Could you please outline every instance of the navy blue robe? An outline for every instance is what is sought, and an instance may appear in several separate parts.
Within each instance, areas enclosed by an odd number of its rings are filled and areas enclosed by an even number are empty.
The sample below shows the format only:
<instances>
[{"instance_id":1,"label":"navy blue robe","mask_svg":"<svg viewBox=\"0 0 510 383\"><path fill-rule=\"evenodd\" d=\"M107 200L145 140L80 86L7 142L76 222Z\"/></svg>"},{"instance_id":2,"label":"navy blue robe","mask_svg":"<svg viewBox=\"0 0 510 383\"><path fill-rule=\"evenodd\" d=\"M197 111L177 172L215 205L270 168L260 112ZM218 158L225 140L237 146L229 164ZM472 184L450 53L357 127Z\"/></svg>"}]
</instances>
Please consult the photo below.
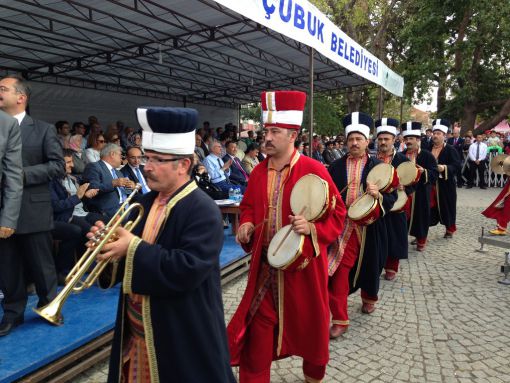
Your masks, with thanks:
<instances>
[{"instance_id":1,"label":"navy blue robe","mask_svg":"<svg viewBox=\"0 0 510 383\"><path fill-rule=\"evenodd\" d=\"M111 356L108 382L120 382L122 343L127 326L125 317L126 299L125 291L128 285L133 293L140 294L149 299L151 323L144 324L152 327L152 335L146 332L145 336L146 342L152 344L157 364L157 371L160 382L189 382L234 383L227 342L220 281L219 255L223 244L223 225L220 212L214 201L191 181L176 192L169 201L177 200L159 233L155 245L142 241L135 247L133 255L128 254L118 265L116 283L123 278ZM152 204L158 193L153 191L143 196L141 202L145 210L144 217L133 233L140 237ZM112 275L113 270L101 277L101 285L111 285L107 275Z\"/></svg>"},{"instance_id":2,"label":"navy blue robe","mask_svg":"<svg viewBox=\"0 0 510 383\"><path fill-rule=\"evenodd\" d=\"M431 213L430 226L436 226L439 222L447 228L456 223L456 212L457 194L456 177L461 167L461 162L459 154L455 147L446 143L438 156L437 163L446 166L445 173L440 173L436 181L436 194L438 203L437 206L431 209Z\"/></svg>"},{"instance_id":3,"label":"navy blue robe","mask_svg":"<svg viewBox=\"0 0 510 383\"><path fill-rule=\"evenodd\" d=\"M386 262L388 245L387 233L385 227L385 220L380 218L370 225L366 226L365 237L361 242L364 246L361 257L360 255L350 273L350 292L351 294L360 288L366 292L369 296L378 296L380 276ZM335 161L329 166L328 170L335 184L340 192L347 184L347 169L346 162L349 155L346 155ZM363 190L366 190L366 179L369 172L373 167L382 162L375 157L369 156L368 160L362 172L362 182ZM382 193L383 200L382 206L384 210L383 214L389 212L397 198L397 193L394 191L390 193ZM341 194L345 203L346 200L346 190ZM354 280L358 267L360 270L357 280Z\"/></svg>"},{"instance_id":4,"label":"navy blue robe","mask_svg":"<svg viewBox=\"0 0 510 383\"><path fill-rule=\"evenodd\" d=\"M427 237L430 223L430 199L431 187L435 182L438 176L437 167L437 163L433 155L427 150L421 149L416 159L416 164L424 168L425 170L422 174L419 182L414 187L415 189L413 202L411 208L411 213L409 223L408 221L409 234L419 239ZM403 153L407 154L407 149Z\"/></svg>"},{"instance_id":5,"label":"navy blue robe","mask_svg":"<svg viewBox=\"0 0 510 383\"><path fill-rule=\"evenodd\" d=\"M390 212L385 215L384 219L386 222L386 227L388 239L388 255L399 260L408 258L408 238L407 221L405 211L401 211L399 212ZM391 163L395 169L403 162L409 161L405 155L399 152L395 152L393 159ZM405 187L406 194L409 195L414 191L414 187Z\"/></svg>"}]
</instances>

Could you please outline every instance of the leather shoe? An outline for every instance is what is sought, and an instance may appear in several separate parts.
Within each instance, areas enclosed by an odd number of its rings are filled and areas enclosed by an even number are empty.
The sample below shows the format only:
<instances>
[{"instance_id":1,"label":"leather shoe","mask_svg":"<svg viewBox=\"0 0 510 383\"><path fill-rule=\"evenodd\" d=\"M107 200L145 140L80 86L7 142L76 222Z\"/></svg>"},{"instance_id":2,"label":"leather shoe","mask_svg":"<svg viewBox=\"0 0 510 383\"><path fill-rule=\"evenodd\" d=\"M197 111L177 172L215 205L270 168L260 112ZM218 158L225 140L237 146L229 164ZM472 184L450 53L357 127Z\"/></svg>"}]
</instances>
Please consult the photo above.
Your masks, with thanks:
<instances>
[{"instance_id":1,"label":"leather shoe","mask_svg":"<svg viewBox=\"0 0 510 383\"><path fill-rule=\"evenodd\" d=\"M366 314L370 314L374 312L375 310L375 305L370 303L363 303L362 307L361 309L362 313Z\"/></svg>"},{"instance_id":2,"label":"leather shoe","mask_svg":"<svg viewBox=\"0 0 510 383\"><path fill-rule=\"evenodd\" d=\"M347 332L348 328L348 326L344 326L335 324L333 324L330 330L330 339L335 339L341 336Z\"/></svg>"},{"instance_id":3,"label":"leather shoe","mask_svg":"<svg viewBox=\"0 0 510 383\"><path fill-rule=\"evenodd\" d=\"M14 328L20 325L24 322L23 318L11 321L2 321L0 324L0 337L8 335Z\"/></svg>"},{"instance_id":4,"label":"leather shoe","mask_svg":"<svg viewBox=\"0 0 510 383\"><path fill-rule=\"evenodd\" d=\"M415 239L413 240L412 240L410 244L412 245L416 245L417 244L417 240Z\"/></svg>"},{"instance_id":5,"label":"leather shoe","mask_svg":"<svg viewBox=\"0 0 510 383\"><path fill-rule=\"evenodd\" d=\"M445 232L444 237L445 238L451 238L449 239L453 238L453 234L449 232Z\"/></svg>"},{"instance_id":6,"label":"leather shoe","mask_svg":"<svg viewBox=\"0 0 510 383\"><path fill-rule=\"evenodd\" d=\"M391 272L387 271L384 276L385 280L390 281L394 280L396 278L396 274L395 272Z\"/></svg>"}]
</instances>

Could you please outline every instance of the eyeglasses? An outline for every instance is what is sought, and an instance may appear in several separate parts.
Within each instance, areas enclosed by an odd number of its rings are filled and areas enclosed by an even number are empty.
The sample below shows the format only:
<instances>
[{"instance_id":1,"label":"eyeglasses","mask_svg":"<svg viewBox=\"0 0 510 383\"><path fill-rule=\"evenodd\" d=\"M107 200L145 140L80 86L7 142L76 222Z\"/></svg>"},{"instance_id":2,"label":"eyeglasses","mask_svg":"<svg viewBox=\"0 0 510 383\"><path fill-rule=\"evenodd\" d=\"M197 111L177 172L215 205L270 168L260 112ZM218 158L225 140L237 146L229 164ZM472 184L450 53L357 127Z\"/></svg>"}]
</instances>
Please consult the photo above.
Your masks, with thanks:
<instances>
[{"instance_id":1,"label":"eyeglasses","mask_svg":"<svg viewBox=\"0 0 510 383\"><path fill-rule=\"evenodd\" d=\"M177 158L165 159L157 157L152 157L142 156L142 161L146 163L147 164L152 164L157 166L166 163L177 161L178 161L184 158Z\"/></svg>"},{"instance_id":2,"label":"eyeglasses","mask_svg":"<svg viewBox=\"0 0 510 383\"><path fill-rule=\"evenodd\" d=\"M8 88L4 86L0 86L0 93L5 93L10 91L10 88Z\"/></svg>"}]
</instances>

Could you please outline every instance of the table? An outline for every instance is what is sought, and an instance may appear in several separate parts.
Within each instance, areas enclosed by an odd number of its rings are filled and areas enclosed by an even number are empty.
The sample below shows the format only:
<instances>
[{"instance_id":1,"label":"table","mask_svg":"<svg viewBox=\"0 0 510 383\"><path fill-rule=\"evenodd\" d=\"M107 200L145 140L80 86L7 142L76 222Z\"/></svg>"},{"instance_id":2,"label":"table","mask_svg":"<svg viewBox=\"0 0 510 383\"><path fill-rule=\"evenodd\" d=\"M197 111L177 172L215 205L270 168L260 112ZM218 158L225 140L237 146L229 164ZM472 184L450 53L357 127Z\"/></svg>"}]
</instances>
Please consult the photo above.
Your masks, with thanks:
<instances>
[{"instance_id":1,"label":"table","mask_svg":"<svg viewBox=\"0 0 510 383\"><path fill-rule=\"evenodd\" d=\"M232 222L232 234L235 236L239 227L239 216L240 212L239 205L226 205L224 206L219 206L220 210L222 214L229 214L233 216L234 218L234 222Z\"/></svg>"}]
</instances>

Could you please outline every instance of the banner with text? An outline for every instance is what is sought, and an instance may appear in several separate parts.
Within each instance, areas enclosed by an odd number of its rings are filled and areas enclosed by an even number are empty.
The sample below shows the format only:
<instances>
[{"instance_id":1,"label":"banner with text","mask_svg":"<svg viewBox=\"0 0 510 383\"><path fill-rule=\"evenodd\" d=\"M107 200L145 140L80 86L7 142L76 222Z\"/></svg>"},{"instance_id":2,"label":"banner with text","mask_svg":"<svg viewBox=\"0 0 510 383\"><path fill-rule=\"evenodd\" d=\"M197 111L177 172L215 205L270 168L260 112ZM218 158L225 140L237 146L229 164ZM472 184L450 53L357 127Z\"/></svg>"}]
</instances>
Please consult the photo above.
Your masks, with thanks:
<instances>
[{"instance_id":1,"label":"banner with text","mask_svg":"<svg viewBox=\"0 0 510 383\"><path fill-rule=\"evenodd\" d=\"M362 47L342 31L314 6L305 0L213 0L216 2L256 22L313 48L326 57L352 72L381 86L397 96L402 97L404 84L403 78L391 70L381 61Z\"/></svg>"}]
</instances>

